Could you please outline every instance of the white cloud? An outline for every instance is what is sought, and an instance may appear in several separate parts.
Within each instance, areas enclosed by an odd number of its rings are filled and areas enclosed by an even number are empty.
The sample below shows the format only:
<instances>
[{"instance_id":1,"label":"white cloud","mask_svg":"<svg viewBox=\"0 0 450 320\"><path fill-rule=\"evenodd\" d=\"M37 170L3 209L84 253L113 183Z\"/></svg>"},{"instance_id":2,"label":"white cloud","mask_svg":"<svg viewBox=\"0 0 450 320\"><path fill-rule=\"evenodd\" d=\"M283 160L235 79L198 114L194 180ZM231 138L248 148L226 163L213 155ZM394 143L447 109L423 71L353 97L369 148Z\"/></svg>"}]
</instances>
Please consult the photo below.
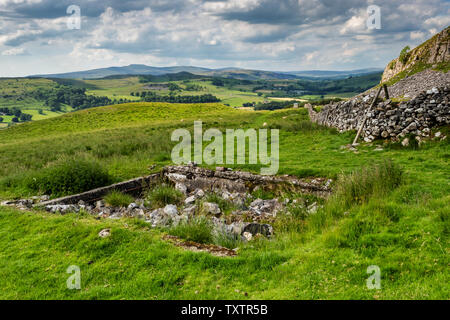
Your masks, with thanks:
<instances>
[{"instance_id":1,"label":"white cloud","mask_svg":"<svg viewBox=\"0 0 450 320\"><path fill-rule=\"evenodd\" d=\"M5 56L14 56L23 55L27 54L27 52L25 48L13 48L6 50L2 52L2 55Z\"/></svg>"},{"instance_id":2,"label":"white cloud","mask_svg":"<svg viewBox=\"0 0 450 320\"><path fill-rule=\"evenodd\" d=\"M356 33L367 32L367 28L366 24L367 18L368 17L361 13L359 15L355 15L345 22L344 26L340 29L340 33L343 35L352 33Z\"/></svg>"},{"instance_id":3,"label":"white cloud","mask_svg":"<svg viewBox=\"0 0 450 320\"><path fill-rule=\"evenodd\" d=\"M418 31L414 31L410 33L410 36L411 40L421 40L425 39L426 35L424 32Z\"/></svg>"}]
</instances>

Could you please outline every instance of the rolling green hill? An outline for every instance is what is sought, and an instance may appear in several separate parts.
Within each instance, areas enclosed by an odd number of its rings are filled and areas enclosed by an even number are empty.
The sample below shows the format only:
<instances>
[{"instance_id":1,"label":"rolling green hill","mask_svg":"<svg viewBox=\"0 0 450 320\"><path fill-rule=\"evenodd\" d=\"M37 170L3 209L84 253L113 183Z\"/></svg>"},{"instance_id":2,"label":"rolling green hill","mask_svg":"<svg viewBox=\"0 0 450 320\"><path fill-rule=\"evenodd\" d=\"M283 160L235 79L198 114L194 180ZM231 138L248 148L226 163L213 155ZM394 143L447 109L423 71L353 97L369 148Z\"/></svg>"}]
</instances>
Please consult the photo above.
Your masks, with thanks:
<instances>
[{"instance_id":1,"label":"rolling green hill","mask_svg":"<svg viewBox=\"0 0 450 320\"><path fill-rule=\"evenodd\" d=\"M136 95L144 92L164 96L175 95L185 97L176 100L184 103L188 95L192 97L189 101L217 101L213 99L203 100L194 100L195 97L208 95L216 97L224 104L234 107L239 107L266 102L288 99L295 100L316 100L321 98L348 97L366 90L379 82L380 74L376 73L334 80L264 80L264 76L256 80L242 80L198 75L187 72L180 72L168 74L140 76L116 75L100 79L82 80L63 78L8 78L0 79L0 109L8 108L8 113L0 112L0 129L13 124L14 110L19 110L33 120L39 120L54 117L71 111L103 105L123 103L142 100ZM168 101L162 98L151 101ZM171 92L170 86L178 89ZM21 122L28 120L24 118Z\"/></svg>"}]
</instances>

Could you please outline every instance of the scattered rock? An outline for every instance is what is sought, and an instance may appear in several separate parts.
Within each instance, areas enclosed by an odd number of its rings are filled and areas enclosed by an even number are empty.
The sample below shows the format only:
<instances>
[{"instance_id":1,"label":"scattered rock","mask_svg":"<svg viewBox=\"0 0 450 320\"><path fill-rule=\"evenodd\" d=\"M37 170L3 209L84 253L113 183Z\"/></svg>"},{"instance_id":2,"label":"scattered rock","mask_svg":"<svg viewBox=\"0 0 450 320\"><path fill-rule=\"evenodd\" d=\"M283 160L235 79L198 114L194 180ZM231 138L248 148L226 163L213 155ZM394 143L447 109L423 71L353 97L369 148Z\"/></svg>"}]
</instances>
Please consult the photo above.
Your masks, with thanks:
<instances>
[{"instance_id":1,"label":"scattered rock","mask_svg":"<svg viewBox=\"0 0 450 320\"><path fill-rule=\"evenodd\" d=\"M185 184L181 183L176 183L175 188L175 189L179 191L185 195L187 194L187 186Z\"/></svg>"},{"instance_id":2,"label":"scattered rock","mask_svg":"<svg viewBox=\"0 0 450 320\"><path fill-rule=\"evenodd\" d=\"M195 203L196 199L196 196L194 195L192 196L191 196L185 199L185 204L188 205Z\"/></svg>"},{"instance_id":3,"label":"scattered rock","mask_svg":"<svg viewBox=\"0 0 450 320\"><path fill-rule=\"evenodd\" d=\"M203 204L203 208L205 212L205 213L215 215L219 215L221 212L219 205L215 203L205 202Z\"/></svg>"},{"instance_id":4,"label":"scattered rock","mask_svg":"<svg viewBox=\"0 0 450 320\"><path fill-rule=\"evenodd\" d=\"M102 200L98 201L97 201L95 205L96 209L100 209L104 207L105 207L105 202Z\"/></svg>"},{"instance_id":5,"label":"scattered rock","mask_svg":"<svg viewBox=\"0 0 450 320\"><path fill-rule=\"evenodd\" d=\"M309 214L313 214L317 213L318 209L318 205L317 202L314 202L314 203L310 205L307 209L307 210Z\"/></svg>"},{"instance_id":6,"label":"scattered rock","mask_svg":"<svg viewBox=\"0 0 450 320\"><path fill-rule=\"evenodd\" d=\"M176 205L167 205L163 210L166 215L173 217L177 215L178 215L178 210Z\"/></svg>"},{"instance_id":7,"label":"scattered rock","mask_svg":"<svg viewBox=\"0 0 450 320\"><path fill-rule=\"evenodd\" d=\"M111 234L111 233L110 229L105 229L101 231L100 231L98 235L101 238L106 238L110 236Z\"/></svg>"},{"instance_id":8,"label":"scattered rock","mask_svg":"<svg viewBox=\"0 0 450 320\"><path fill-rule=\"evenodd\" d=\"M201 189L197 189L194 194L196 198L203 198L205 196L205 192Z\"/></svg>"},{"instance_id":9,"label":"scattered rock","mask_svg":"<svg viewBox=\"0 0 450 320\"><path fill-rule=\"evenodd\" d=\"M252 241L253 237L253 235L249 232L243 232L242 236L243 236L245 240L249 242Z\"/></svg>"},{"instance_id":10,"label":"scattered rock","mask_svg":"<svg viewBox=\"0 0 450 320\"><path fill-rule=\"evenodd\" d=\"M407 138L406 138L401 142L403 143L401 143L403 147L408 147L410 142L409 143L409 139Z\"/></svg>"},{"instance_id":11,"label":"scattered rock","mask_svg":"<svg viewBox=\"0 0 450 320\"><path fill-rule=\"evenodd\" d=\"M139 208L139 207L136 203L132 203L128 206L128 210L133 210L137 208Z\"/></svg>"},{"instance_id":12,"label":"scattered rock","mask_svg":"<svg viewBox=\"0 0 450 320\"><path fill-rule=\"evenodd\" d=\"M278 201L278 199L267 200L257 199L251 203L249 208L252 213L255 214L259 216L264 215L272 216L276 216L279 211L281 210L282 206Z\"/></svg>"}]
</instances>

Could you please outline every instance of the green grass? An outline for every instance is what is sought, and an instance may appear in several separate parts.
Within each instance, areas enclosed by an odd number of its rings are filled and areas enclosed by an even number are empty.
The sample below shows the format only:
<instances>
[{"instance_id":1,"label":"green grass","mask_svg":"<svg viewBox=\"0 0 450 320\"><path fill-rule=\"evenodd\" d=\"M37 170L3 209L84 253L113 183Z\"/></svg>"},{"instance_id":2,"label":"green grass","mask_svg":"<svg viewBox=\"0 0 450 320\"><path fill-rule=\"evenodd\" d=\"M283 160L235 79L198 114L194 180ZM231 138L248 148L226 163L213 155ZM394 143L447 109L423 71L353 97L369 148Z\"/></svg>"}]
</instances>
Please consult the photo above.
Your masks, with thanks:
<instances>
[{"instance_id":1,"label":"green grass","mask_svg":"<svg viewBox=\"0 0 450 320\"><path fill-rule=\"evenodd\" d=\"M118 191L112 191L106 195L104 199L105 203L113 207L128 207L134 200L135 199L131 196L126 194L124 194Z\"/></svg>"},{"instance_id":2,"label":"green grass","mask_svg":"<svg viewBox=\"0 0 450 320\"><path fill-rule=\"evenodd\" d=\"M382 144L384 151L375 151L376 144L360 146L357 154L340 148L352 142L355 133L340 134L333 130L309 124L306 110L289 109L272 112L252 112L236 110L219 105L135 104L92 109L0 130L0 198L21 197L26 192L18 187L20 181L53 166L60 159L74 158L100 163L115 182L150 173L149 166L156 164L155 171L170 163L170 134L176 128L192 129L194 120L202 119L206 128L264 128L280 128L280 174L292 174L304 177L323 176L341 180L338 207L324 202L324 208L311 215L298 208L289 216L280 215L273 239L240 244L238 258L220 258L208 254L184 251L162 240L162 231L149 229L145 224L131 220L99 220L81 215L58 216L40 212L26 212L0 207L0 278L2 282L1 299L11 299L449 299L448 270L450 193L449 140L428 142L416 150ZM71 264L80 266L82 273L82 291L66 290L67 269ZM373 291L366 289L367 268L370 264L381 267L382 290ZM259 165L229 165L234 168L259 172ZM113 230L110 238L98 238L99 231L106 228ZM401 180L397 179L397 167L401 168ZM448 136L449 128L441 128L442 132ZM393 167L384 164L391 158Z\"/></svg>"},{"instance_id":3,"label":"green grass","mask_svg":"<svg viewBox=\"0 0 450 320\"><path fill-rule=\"evenodd\" d=\"M167 230L170 235L176 236L187 241L191 241L203 244L207 244L213 242L212 227L211 222L207 218L199 216L201 217L195 217L187 222L182 222L175 226Z\"/></svg>"},{"instance_id":4,"label":"green grass","mask_svg":"<svg viewBox=\"0 0 450 320\"><path fill-rule=\"evenodd\" d=\"M384 163L373 166L365 167L348 175L341 175L338 179L336 189L334 193L335 198L339 200L338 206L342 208L347 208L354 204L361 204L366 202L375 195L379 197L388 193L396 188L401 184L403 173L401 169L391 161L387 159Z\"/></svg>"}]
</instances>

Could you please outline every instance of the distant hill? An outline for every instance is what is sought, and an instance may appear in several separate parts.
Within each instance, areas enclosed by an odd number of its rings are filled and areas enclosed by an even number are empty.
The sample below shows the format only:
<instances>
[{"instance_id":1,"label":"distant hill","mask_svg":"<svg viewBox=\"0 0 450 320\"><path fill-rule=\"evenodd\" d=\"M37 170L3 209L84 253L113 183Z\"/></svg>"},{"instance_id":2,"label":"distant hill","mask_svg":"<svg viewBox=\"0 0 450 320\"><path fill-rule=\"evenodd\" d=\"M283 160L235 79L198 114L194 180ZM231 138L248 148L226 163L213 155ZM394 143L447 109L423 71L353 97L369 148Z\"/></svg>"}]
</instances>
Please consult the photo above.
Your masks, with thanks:
<instances>
[{"instance_id":1,"label":"distant hill","mask_svg":"<svg viewBox=\"0 0 450 320\"><path fill-rule=\"evenodd\" d=\"M298 77L304 78L317 79L342 79L347 78L351 76L360 76L375 73L382 71L382 69L378 68L370 68L366 69L363 69L347 71L323 71L319 70L301 71L288 72L288 74L294 75Z\"/></svg>"},{"instance_id":2,"label":"distant hill","mask_svg":"<svg viewBox=\"0 0 450 320\"><path fill-rule=\"evenodd\" d=\"M196 75L218 77L243 80L269 80L322 79L342 79L351 76L363 75L377 72L383 70L374 68L361 70L345 71L314 71L277 72L258 70L251 70L235 68L212 69L189 66L161 67L155 67L144 65L133 64L128 66L120 67L112 67L75 72L56 74L36 75L30 76L32 77L71 79L96 79L108 77L116 77L134 75L147 75L158 76L177 73L187 72Z\"/></svg>"},{"instance_id":3,"label":"distant hill","mask_svg":"<svg viewBox=\"0 0 450 320\"><path fill-rule=\"evenodd\" d=\"M119 67L114 67L95 69L83 71L66 73L56 74L36 75L30 76L33 77L54 78L73 79L98 79L112 76L131 75L162 75L170 73L188 72L195 74L201 74L209 71L209 69L193 67L154 67L143 65L134 64L129 66Z\"/></svg>"}]
</instances>

